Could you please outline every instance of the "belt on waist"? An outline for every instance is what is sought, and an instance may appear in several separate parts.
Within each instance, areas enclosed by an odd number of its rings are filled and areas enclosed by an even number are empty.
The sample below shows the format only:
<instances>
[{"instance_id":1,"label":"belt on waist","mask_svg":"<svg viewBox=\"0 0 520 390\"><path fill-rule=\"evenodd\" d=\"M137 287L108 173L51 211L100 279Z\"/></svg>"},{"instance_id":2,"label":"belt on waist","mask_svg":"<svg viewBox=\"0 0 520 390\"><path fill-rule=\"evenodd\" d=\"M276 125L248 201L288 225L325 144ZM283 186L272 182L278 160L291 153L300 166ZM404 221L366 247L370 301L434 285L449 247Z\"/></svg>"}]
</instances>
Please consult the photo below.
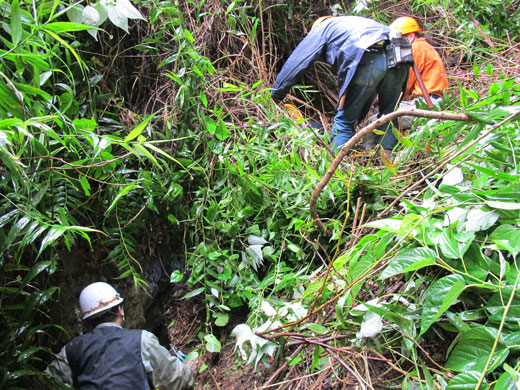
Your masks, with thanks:
<instances>
[{"instance_id":1,"label":"belt on waist","mask_svg":"<svg viewBox=\"0 0 520 390\"><path fill-rule=\"evenodd\" d=\"M385 41L383 40L380 41L375 43L367 48L366 47L366 51L371 52L375 52L382 51L384 48Z\"/></svg>"}]
</instances>

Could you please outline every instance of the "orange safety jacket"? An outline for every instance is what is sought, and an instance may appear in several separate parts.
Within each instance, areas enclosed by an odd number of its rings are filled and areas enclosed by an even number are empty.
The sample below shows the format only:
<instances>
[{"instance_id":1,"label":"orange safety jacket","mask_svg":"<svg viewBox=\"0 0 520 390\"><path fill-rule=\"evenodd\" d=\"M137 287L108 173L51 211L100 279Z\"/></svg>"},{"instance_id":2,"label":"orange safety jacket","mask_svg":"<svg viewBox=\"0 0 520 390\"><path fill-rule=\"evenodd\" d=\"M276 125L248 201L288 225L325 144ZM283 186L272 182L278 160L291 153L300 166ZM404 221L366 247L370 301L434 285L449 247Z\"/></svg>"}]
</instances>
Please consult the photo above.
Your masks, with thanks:
<instances>
[{"instance_id":1,"label":"orange safety jacket","mask_svg":"<svg viewBox=\"0 0 520 390\"><path fill-rule=\"evenodd\" d=\"M412 51L415 63L429 94L437 94L442 96L444 90L448 88L448 81L445 67L439 54L423 37L419 37L412 44ZM405 95L409 98L416 96L422 96L423 94L414 72L410 69Z\"/></svg>"}]
</instances>

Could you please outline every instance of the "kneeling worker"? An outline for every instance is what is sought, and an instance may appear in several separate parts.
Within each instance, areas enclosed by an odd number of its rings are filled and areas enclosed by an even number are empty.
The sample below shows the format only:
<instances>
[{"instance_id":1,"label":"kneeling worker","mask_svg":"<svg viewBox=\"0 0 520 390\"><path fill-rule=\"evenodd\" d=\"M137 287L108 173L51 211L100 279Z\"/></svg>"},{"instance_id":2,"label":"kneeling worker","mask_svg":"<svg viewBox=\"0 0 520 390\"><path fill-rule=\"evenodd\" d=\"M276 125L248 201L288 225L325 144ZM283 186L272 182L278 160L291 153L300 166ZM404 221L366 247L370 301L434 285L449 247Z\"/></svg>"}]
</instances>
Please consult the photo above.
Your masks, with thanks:
<instances>
[{"instance_id":1,"label":"kneeling worker","mask_svg":"<svg viewBox=\"0 0 520 390\"><path fill-rule=\"evenodd\" d=\"M46 372L79 390L109 389L114 390L148 390L157 388L161 390L179 390L188 389L193 386L193 376L192 369L195 369L195 361L183 363L176 357L171 355L166 348L161 346L156 336L144 330L130 330L122 328L124 314L121 304L124 300L111 285L103 282L96 282L85 287L80 294L80 308L83 320L94 328L91 332L80 335L67 343L48 367Z\"/></svg>"}]
</instances>

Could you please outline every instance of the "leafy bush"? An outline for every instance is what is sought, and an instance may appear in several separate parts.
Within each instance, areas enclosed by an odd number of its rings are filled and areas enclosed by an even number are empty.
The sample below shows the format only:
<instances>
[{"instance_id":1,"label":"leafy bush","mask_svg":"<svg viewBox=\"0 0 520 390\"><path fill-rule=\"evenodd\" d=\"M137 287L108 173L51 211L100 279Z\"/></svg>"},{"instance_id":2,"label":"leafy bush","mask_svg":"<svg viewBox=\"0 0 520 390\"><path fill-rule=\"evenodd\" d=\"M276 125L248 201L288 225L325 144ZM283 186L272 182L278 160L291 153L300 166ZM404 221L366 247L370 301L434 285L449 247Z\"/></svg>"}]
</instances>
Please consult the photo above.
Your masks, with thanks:
<instances>
[{"instance_id":1,"label":"leafy bush","mask_svg":"<svg viewBox=\"0 0 520 390\"><path fill-rule=\"evenodd\" d=\"M50 351L42 346L62 328L53 324L45 304L58 295L52 280L63 250L99 246L100 256L119 267L113 276L130 277L136 285L146 286L143 237L165 235L184 247L189 269L172 273L173 283L187 276L193 295L201 294L207 307L206 330L202 338L208 351L218 352L221 346L213 328L229 325L234 307L246 305L251 309L248 323L235 329L242 357L252 363L267 362L284 336L268 336L274 328L290 326L299 333L296 343L310 343L313 355L290 358L291 366L310 361L310 370L328 369L326 336L348 351L385 354L405 376L400 385L405 389L420 384L467 388L486 383L505 389L518 381L517 335L518 174L517 170L518 122L509 120L483 138L478 137L518 108L519 86L514 78L493 83L485 99L469 88L460 88L460 97L446 96L446 107L467 112L476 123L419 121L412 135L403 139L394 173L373 165L349 164L339 170L318 201L319 215L334 233L331 239L315 229L308 207L311 190L326 171L330 158L322 144L327 138L290 119L271 103L267 86L278 61L276 45L296 39L288 32L306 30L299 22L330 10L310 8L310 2L262 4L142 1L138 4L152 26L133 46L122 50L146 58L135 78L132 69L112 67L87 54L99 47L85 32L96 35L101 46L121 49L96 28L112 13L100 2L85 7L57 2L19 3L0 3L3 31L0 58L0 255L2 339L2 388L33 387L46 381L40 372ZM457 18L457 25L471 26L467 8L486 32L519 31L513 24L519 15L502 18L493 1L482 7L460 1L445 23ZM483 50L483 34L474 27L453 34L466 50ZM431 357L422 345L438 336L451 345L448 356ZM133 100L140 114L130 111L124 91L135 89L152 91L146 102ZM394 218L382 219L374 216L405 193ZM413 195L409 187L437 167L436 175ZM140 18L142 13L126 6L127 13L115 24L125 30L127 18ZM440 5L423 1L410 4L426 14ZM484 71L475 72L475 78L495 73L490 63ZM357 228L361 211L369 222ZM400 288L386 294L386 290L395 280ZM245 66L238 67L235 54L240 52ZM513 2L505 2L505 13L515 8ZM438 29L453 33L442 20ZM96 21L83 26L93 14L97 10Z\"/></svg>"},{"instance_id":2,"label":"leafy bush","mask_svg":"<svg viewBox=\"0 0 520 390\"><path fill-rule=\"evenodd\" d=\"M362 227L373 229L372 233L364 235L332 262L327 270L319 272L306 283L305 291L294 300L287 296L280 300L266 296L258 306L260 316L248 327L241 325L234 330L241 352L248 341L253 359L264 358L273 352L271 333L291 326L290 334L314 347L314 354L302 360L312 367L322 366L327 344L320 339L332 340L331 335L350 337L339 343L343 351L355 349L376 357L389 356L405 375L401 385L408 389L423 382L443 388L484 388L494 382L500 388L508 388L518 377L517 338L520 333L516 311L519 276L517 260L520 243L517 163L519 124L520 106L517 99L511 107L511 96L517 96L520 86L507 79L491 86L487 97L483 99L466 90L462 91L461 108L478 121L473 124L432 121L416 121L417 126L396 158L405 165L411 155L423 150L437 159L438 170L419 195L402 198L397 216L365 223ZM430 352L422 345L440 340L449 347L445 350ZM287 318L287 306L300 305L300 310ZM331 317L321 311L335 303L335 316ZM386 293L395 284L399 289ZM355 174L366 175L369 168Z\"/></svg>"},{"instance_id":3,"label":"leafy bush","mask_svg":"<svg viewBox=\"0 0 520 390\"><path fill-rule=\"evenodd\" d=\"M159 200L169 202L179 195L173 172L179 163L143 135L151 136L151 115L136 123L131 130L107 116L96 107L100 77L87 77L88 68L80 50L81 44L74 34L91 28L86 25L64 21L65 14L72 10L65 3L40 2L34 10L29 3L0 3L4 33L2 40L7 50L0 50L0 158L2 162L0 188L0 274L3 286L0 293L3 344L1 385L13 388L34 381L42 386L50 380L43 378L41 371L50 350L42 346L61 328L52 324L53 318L47 314L46 303L57 295L51 276L60 265L60 250L81 247L80 238L91 248L91 236L102 239L104 233L111 236L103 241L110 253L107 258L118 265L122 276L132 276L136 284L146 284L141 275L142 269L135 257L137 250L134 238L141 233L141 228L132 224L145 208L157 213ZM162 170L173 173L170 180L157 179ZM145 200L136 202L129 195ZM166 143L172 139L161 139Z\"/></svg>"}]
</instances>

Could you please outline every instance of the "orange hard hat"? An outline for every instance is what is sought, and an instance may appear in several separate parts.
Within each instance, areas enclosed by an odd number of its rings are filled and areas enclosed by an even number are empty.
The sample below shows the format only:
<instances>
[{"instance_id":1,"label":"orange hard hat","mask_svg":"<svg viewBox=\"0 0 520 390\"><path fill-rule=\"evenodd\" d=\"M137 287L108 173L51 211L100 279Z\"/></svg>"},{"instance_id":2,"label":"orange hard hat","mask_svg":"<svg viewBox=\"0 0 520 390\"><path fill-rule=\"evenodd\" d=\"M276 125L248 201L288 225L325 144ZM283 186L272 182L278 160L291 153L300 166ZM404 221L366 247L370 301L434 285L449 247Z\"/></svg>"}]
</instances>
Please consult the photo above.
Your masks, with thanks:
<instances>
[{"instance_id":1,"label":"orange hard hat","mask_svg":"<svg viewBox=\"0 0 520 390\"><path fill-rule=\"evenodd\" d=\"M422 30L418 23L414 18L406 16L402 16L404 17L400 17L393 22L389 27L398 31L403 35L414 32L422 31Z\"/></svg>"},{"instance_id":2,"label":"orange hard hat","mask_svg":"<svg viewBox=\"0 0 520 390\"><path fill-rule=\"evenodd\" d=\"M321 23L323 21L328 18L333 17L330 15L328 16L323 16L314 21L314 22L311 27L311 30Z\"/></svg>"}]
</instances>

